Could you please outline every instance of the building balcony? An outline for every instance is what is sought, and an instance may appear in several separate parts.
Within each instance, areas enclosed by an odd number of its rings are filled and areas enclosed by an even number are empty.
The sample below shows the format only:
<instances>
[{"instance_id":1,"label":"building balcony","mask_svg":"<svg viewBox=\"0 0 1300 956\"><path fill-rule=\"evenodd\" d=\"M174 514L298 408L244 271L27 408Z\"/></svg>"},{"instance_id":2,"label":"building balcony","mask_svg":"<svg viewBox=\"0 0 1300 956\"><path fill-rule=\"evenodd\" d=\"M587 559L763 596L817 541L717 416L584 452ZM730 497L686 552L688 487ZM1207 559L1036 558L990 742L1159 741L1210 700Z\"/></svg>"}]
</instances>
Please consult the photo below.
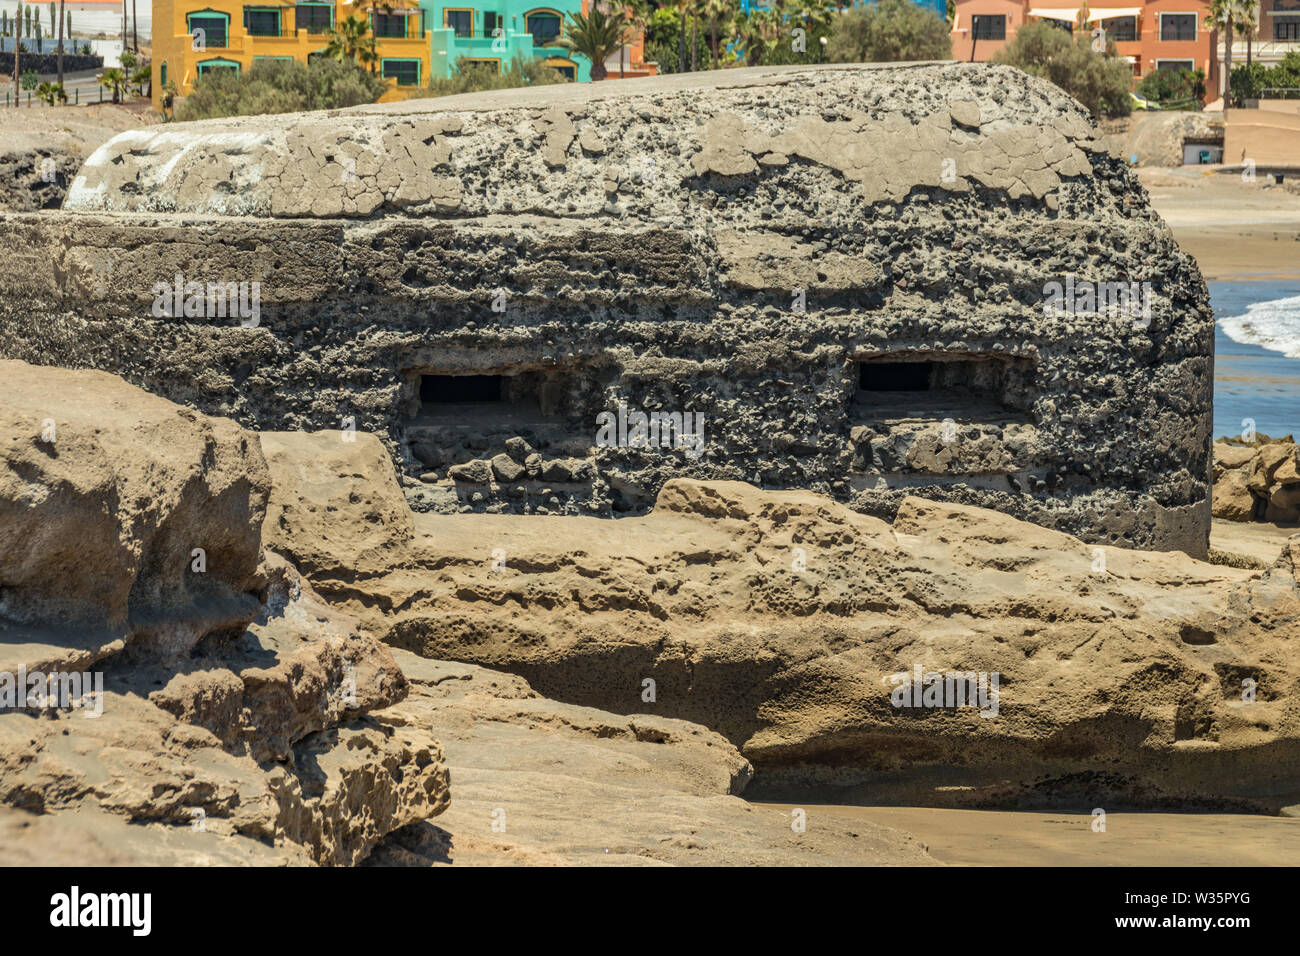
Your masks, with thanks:
<instances>
[{"instance_id":1,"label":"building balcony","mask_svg":"<svg viewBox=\"0 0 1300 956\"><path fill-rule=\"evenodd\" d=\"M1300 36L1296 39L1279 40L1257 39L1251 42L1250 47L1252 59L1279 60L1289 53L1300 51ZM1232 49L1234 66L1246 63L1247 45L1246 41L1234 38ZM1225 44L1222 37L1216 45L1216 56L1222 60L1225 50Z\"/></svg>"}]
</instances>

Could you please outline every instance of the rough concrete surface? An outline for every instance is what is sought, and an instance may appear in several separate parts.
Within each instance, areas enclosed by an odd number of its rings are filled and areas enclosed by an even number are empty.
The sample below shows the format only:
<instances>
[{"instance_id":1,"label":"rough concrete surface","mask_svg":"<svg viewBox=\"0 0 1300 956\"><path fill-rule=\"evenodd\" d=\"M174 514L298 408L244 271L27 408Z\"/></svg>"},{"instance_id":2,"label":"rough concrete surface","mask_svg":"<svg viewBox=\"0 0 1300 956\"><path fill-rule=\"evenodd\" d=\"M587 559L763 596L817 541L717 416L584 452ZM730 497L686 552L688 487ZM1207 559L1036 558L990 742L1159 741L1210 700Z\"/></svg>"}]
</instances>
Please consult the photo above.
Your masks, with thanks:
<instances>
[{"instance_id":1,"label":"rough concrete surface","mask_svg":"<svg viewBox=\"0 0 1300 956\"><path fill-rule=\"evenodd\" d=\"M108 368L149 390L259 429L350 428L381 433L417 510L611 515L644 513L671 477L746 481L770 488L807 488L887 519L909 493L991 508L1102 543L1207 553L1212 316L1201 277L1082 110L1055 87L1005 67L953 64L870 68L762 69L405 103L325 113L185 124L122 134L89 158L61 212L0 220L0 353L37 363ZM1073 276L1091 282L1150 283L1150 320L1089 310L1044 314L1045 287ZM184 284L259 282L257 315L191 297L183 316L154 315L158 289L180 275ZM699 443L642 444L636 432L599 438L598 415L697 415ZM900 391L897 364L920 374Z\"/></svg>"},{"instance_id":2,"label":"rough concrete surface","mask_svg":"<svg viewBox=\"0 0 1300 956\"><path fill-rule=\"evenodd\" d=\"M121 131L149 125L156 121L147 114L109 104L78 107L33 107L4 111L5 129L0 141L0 210L23 211L60 208L69 186L85 159L106 141Z\"/></svg>"}]
</instances>

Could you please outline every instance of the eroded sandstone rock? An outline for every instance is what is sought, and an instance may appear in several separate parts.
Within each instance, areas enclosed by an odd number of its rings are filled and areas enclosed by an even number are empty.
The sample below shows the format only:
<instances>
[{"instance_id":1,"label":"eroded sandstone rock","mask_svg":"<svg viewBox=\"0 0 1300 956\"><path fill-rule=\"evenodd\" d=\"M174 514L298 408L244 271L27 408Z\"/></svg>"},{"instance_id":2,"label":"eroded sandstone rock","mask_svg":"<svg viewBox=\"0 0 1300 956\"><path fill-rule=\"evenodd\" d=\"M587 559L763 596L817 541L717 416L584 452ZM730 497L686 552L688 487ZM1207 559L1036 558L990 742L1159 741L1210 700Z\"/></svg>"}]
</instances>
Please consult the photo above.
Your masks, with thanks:
<instances>
[{"instance_id":1,"label":"eroded sandstone rock","mask_svg":"<svg viewBox=\"0 0 1300 956\"><path fill-rule=\"evenodd\" d=\"M231 421L211 418L144 392L100 371L68 372L7 361L0 366L0 583L5 588L0 620L8 640L59 643L60 636L73 638L59 662L73 668L90 666L113 644L147 645L151 654L186 654L198 640L213 632L239 632L258 611L262 586L260 528L270 483L256 438Z\"/></svg>"},{"instance_id":2,"label":"eroded sandstone rock","mask_svg":"<svg viewBox=\"0 0 1300 956\"><path fill-rule=\"evenodd\" d=\"M326 605L284 560L261 550L270 480L258 438L228 420L208 419L98 372L67 372L4 361L0 413L0 799L5 832L57 856L68 850L59 833L83 834L91 862L355 865L388 833L439 813L449 803L447 770L437 742L416 728L392 726L369 714L402 701L408 686L388 651L351 618Z\"/></svg>"},{"instance_id":3,"label":"eroded sandstone rock","mask_svg":"<svg viewBox=\"0 0 1300 956\"><path fill-rule=\"evenodd\" d=\"M765 492L744 484L676 481L666 484L650 516L618 520L416 515L409 538L394 530L392 550L355 563L347 580L318 579L324 597L355 614L388 642L430 658L460 660L517 673L548 697L618 713L654 713L699 723L725 734L758 769L759 795L790 795L816 786L833 796L923 804L1020 805L1102 797L1164 807L1203 805L1272 810L1297 803L1300 784L1300 732L1293 701L1300 675L1289 649L1300 621L1299 536L1264 570L1209 565L1182 554L1103 548L987 510L908 497L892 523L861 515L815 493ZM891 677L922 673L999 673L1001 682L995 717L975 707L894 707ZM388 477L353 477L358 469L340 463L329 500L345 501L352 486L392 487ZM276 548L314 548L309 529L282 522L271 535ZM371 534L360 512L375 513L371 503L335 515L336 526ZM656 682L656 705L640 700L646 679ZM355 557L344 536L333 546Z\"/></svg>"},{"instance_id":4,"label":"eroded sandstone rock","mask_svg":"<svg viewBox=\"0 0 1300 956\"><path fill-rule=\"evenodd\" d=\"M1262 520L1280 523L1300 523L1300 447L1288 436L1275 440L1262 435L1249 445L1236 439L1229 441L1221 440L1214 443L1214 516L1225 520L1240 521Z\"/></svg>"},{"instance_id":5,"label":"eroded sandstone rock","mask_svg":"<svg viewBox=\"0 0 1300 956\"><path fill-rule=\"evenodd\" d=\"M522 678L472 665L426 660L397 649L393 655L412 684L410 696L378 716L397 725L416 727L436 736L446 748L457 792L451 807L436 819L406 827L382 841L367 865L653 865L676 864L713 865L926 865L935 862L913 837L879 825L842 823L814 812L804 833L794 829L790 813L738 799L753 771L748 762L721 735L694 724L643 712L624 716L541 698Z\"/></svg>"}]
</instances>

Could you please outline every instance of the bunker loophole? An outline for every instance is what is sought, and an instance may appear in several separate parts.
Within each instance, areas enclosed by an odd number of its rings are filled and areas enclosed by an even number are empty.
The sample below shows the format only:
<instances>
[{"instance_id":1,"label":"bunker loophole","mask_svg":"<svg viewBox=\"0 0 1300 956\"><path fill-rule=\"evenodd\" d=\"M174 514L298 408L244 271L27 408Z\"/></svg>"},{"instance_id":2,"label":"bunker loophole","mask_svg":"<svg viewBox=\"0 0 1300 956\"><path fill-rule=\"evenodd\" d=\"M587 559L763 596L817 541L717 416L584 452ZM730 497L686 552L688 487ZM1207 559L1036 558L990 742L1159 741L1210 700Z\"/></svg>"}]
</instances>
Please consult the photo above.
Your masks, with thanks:
<instances>
[{"instance_id":1,"label":"bunker loophole","mask_svg":"<svg viewBox=\"0 0 1300 956\"><path fill-rule=\"evenodd\" d=\"M468 403L502 402L502 375L422 375L420 383L420 400L422 405L444 405Z\"/></svg>"},{"instance_id":2,"label":"bunker loophole","mask_svg":"<svg viewBox=\"0 0 1300 956\"><path fill-rule=\"evenodd\" d=\"M576 411L582 390L597 386L588 369L498 365L487 370L465 371L417 367L406 372L408 404L407 441L411 456L425 468L443 468L477 459L487 459L504 451L507 439L521 436L539 451L553 457L586 456L592 439L589 431L580 427Z\"/></svg>"},{"instance_id":3,"label":"bunker loophole","mask_svg":"<svg viewBox=\"0 0 1300 956\"><path fill-rule=\"evenodd\" d=\"M921 391L930 389L933 376L934 363L919 361L913 362L859 362L859 389L869 391Z\"/></svg>"},{"instance_id":4,"label":"bunker loophole","mask_svg":"<svg viewBox=\"0 0 1300 956\"><path fill-rule=\"evenodd\" d=\"M889 354L856 359L857 385L854 402L859 408L884 417L907 416L943 418L950 414L959 421L991 416L999 419L1009 410L1027 408L1028 402L1023 389L1031 371L1031 363L1021 358L964 354L949 356L932 353L914 353L903 355Z\"/></svg>"},{"instance_id":5,"label":"bunker loophole","mask_svg":"<svg viewBox=\"0 0 1300 956\"><path fill-rule=\"evenodd\" d=\"M848 411L849 427L865 426L867 431L858 431L854 473L866 475L924 475L987 482L993 475L1011 475L1028 470L1033 462L1024 455L1035 432L1032 418L1034 361L1026 357L966 352L946 353L916 351L872 354L853 358L854 368L846 370L856 385ZM942 448L961 439L972 443L970 453L964 458Z\"/></svg>"}]
</instances>

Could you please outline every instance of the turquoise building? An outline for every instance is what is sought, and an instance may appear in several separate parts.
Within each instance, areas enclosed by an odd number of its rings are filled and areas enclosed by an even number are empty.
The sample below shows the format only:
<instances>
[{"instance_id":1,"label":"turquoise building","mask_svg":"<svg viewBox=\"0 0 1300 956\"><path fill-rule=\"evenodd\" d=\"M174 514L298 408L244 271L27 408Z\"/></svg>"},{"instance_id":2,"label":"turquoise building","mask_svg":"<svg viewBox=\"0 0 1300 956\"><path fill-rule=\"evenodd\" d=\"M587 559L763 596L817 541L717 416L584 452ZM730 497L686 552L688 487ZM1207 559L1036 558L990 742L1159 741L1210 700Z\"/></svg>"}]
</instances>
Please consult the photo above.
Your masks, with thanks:
<instances>
[{"instance_id":1,"label":"turquoise building","mask_svg":"<svg viewBox=\"0 0 1300 956\"><path fill-rule=\"evenodd\" d=\"M912 0L918 5L931 10L941 19L946 19L946 0ZM740 0L740 5L743 12L749 13L757 9L772 9L772 0ZM862 6L866 5L872 0L848 0L845 7Z\"/></svg>"},{"instance_id":2,"label":"turquoise building","mask_svg":"<svg viewBox=\"0 0 1300 956\"><path fill-rule=\"evenodd\" d=\"M553 42L560 35L565 13L582 11L582 0L563 0L543 3L538 0L479 0L477 6L445 4L428 0L420 0L431 39L431 74L436 77L451 77L460 58L495 66L499 70L508 70L516 54L528 59L539 58L574 81L590 80L590 62L580 55L570 53Z\"/></svg>"}]
</instances>

